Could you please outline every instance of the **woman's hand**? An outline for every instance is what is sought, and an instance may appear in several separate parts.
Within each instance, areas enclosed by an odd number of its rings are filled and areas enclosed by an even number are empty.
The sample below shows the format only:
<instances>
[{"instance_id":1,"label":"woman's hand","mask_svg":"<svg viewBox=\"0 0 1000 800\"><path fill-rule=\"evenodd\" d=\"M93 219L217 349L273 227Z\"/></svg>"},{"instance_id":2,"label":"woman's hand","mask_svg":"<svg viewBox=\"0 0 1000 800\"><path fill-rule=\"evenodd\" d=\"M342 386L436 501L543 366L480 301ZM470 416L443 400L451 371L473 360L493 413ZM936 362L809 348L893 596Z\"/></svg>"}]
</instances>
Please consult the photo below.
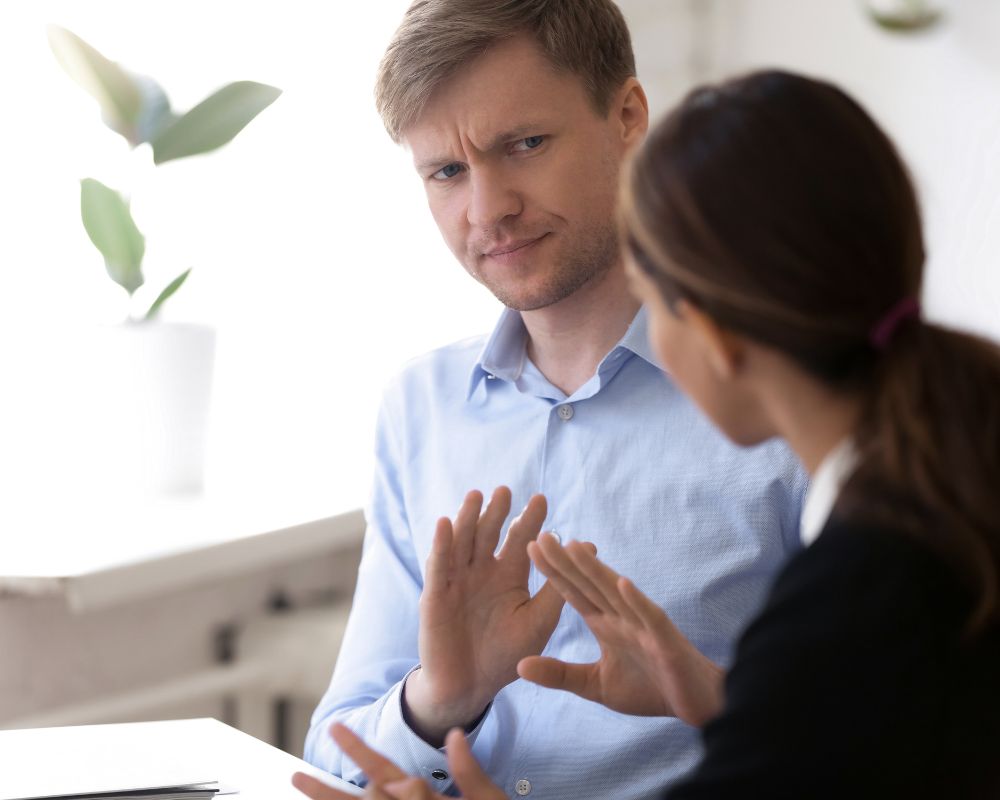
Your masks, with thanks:
<instances>
[{"instance_id":1,"label":"woman's hand","mask_svg":"<svg viewBox=\"0 0 1000 800\"><path fill-rule=\"evenodd\" d=\"M433 791L422 778L407 775L392 762L370 748L357 736L342 724L336 724L331 727L331 735L337 744L367 775L369 782L364 796L381 800L445 800L445 796ZM463 732L459 729L453 729L446 738L447 755L449 768L462 797L471 800L506 800L506 795L492 783L476 762ZM355 796L329 786L303 773L296 773L291 780L294 786L313 800L354 800Z\"/></svg>"},{"instance_id":2,"label":"woman's hand","mask_svg":"<svg viewBox=\"0 0 1000 800\"><path fill-rule=\"evenodd\" d=\"M631 583L598 560L592 545L574 541L562 547L552 535L544 534L528 545L528 552L536 567L548 578L550 583L580 614L599 642L602 657L592 664L572 664L538 655L521 659L517 670L523 678L547 687L569 691L623 713L648 716L675 716L690 724L700 726L716 715L722 708L724 671L694 648L663 611Z\"/></svg>"}]
</instances>

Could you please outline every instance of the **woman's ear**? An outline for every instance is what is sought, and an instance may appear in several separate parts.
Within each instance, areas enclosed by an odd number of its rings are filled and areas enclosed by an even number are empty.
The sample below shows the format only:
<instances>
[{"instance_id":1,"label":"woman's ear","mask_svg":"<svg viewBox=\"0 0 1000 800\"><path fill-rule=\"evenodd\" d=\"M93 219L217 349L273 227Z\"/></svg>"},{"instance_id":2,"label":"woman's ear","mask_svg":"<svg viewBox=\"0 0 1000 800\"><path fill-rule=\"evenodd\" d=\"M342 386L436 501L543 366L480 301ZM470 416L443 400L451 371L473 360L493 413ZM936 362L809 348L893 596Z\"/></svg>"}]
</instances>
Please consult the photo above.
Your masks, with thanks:
<instances>
[{"instance_id":1,"label":"woman's ear","mask_svg":"<svg viewBox=\"0 0 1000 800\"><path fill-rule=\"evenodd\" d=\"M707 358L708 363L720 379L730 380L736 377L744 361L745 347L743 340L736 334L722 327L696 305L685 299L679 299L674 306L674 313L689 326L695 337L700 343Z\"/></svg>"}]
</instances>

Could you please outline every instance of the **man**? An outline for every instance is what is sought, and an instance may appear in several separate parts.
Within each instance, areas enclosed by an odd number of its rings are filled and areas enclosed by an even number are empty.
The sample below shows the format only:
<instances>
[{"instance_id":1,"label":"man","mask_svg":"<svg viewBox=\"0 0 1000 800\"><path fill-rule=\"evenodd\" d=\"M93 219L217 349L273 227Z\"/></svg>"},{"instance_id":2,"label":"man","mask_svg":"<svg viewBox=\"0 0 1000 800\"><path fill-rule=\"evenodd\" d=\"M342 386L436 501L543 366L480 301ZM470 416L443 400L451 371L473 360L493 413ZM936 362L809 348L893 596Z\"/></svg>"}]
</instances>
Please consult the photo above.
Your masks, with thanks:
<instances>
[{"instance_id":1,"label":"man","mask_svg":"<svg viewBox=\"0 0 1000 800\"><path fill-rule=\"evenodd\" d=\"M792 455L776 444L741 451L725 442L671 384L650 354L643 313L627 291L616 235L615 206L620 165L648 128L647 103L635 73L628 30L611 0L420 0L410 8L381 62L376 99L389 134L411 151L437 225L459 262L507 306L491 337L448 346L411 363L385 393L378 426L376 474L354 607L330 688L315 713L306 745L307 760L350 781L364 783L363 773L327 735L331 722L340 720L407 772L423 776L440 793L453 789L442 744L449 728L464 728L476 759L508 794L562 798L594 796L640 797L663 788L696 762L698 732L678 720L622 716L567 692L554 692L516 678L516 662L538 651L570 662L594 661L599 650L584 624L530 568L523 548L542 521L562 538L594 541L602 558L660 604L703 654L725 666L735 637L760 604L774 570L798 543L798 516L803 480ZM431 569L442 586L440 552L451 544L459 552L445 568L449 591L423 591ZM508 530L504 548L492 558L508 508L525 509ZM466 490L499 487L472 536L483 498ZM438 518L460 508L454 524Z\"/></svg>"}]
</instances>

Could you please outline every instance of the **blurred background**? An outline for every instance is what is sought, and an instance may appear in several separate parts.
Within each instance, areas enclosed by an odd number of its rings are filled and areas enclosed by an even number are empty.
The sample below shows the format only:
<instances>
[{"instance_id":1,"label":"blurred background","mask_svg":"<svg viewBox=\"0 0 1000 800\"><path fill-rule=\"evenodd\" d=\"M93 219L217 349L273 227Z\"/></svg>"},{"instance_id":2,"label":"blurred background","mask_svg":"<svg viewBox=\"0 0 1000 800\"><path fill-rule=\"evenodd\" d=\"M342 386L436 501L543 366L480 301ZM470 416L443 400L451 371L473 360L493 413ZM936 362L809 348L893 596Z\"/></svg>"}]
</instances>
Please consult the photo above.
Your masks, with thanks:
<instances>
[{"instance_id":1,"label":"blurred background","mask_svg":"<svg viewBox=\"0 0 1000 800\"><path fill-rule=\"evenodd\" d=\"M373 424L381 387L405 360L443 343L490 330L500 306L460 268L440 240L407 155L388 140L372 104L375 66L408 1L349 4L175 1L164 8L132 2L21 2L0 5L0 81L4 106L0 161L0 636L0 727L214 715L298 753L308 713L329 677L350 595L370 472ZM757 67L781 66L832 79L860 99L893 136L913 170L923 201L930 257L924 301L930 317L1000 338L1000 3L977 0L621 0L655 117L694 85ZM129 195L133 218L146 237L145 285L134 299L145 308L174 276L191 266L190 278L162 308L163 321L208 326L215 336L202 469L183 493L138 479L126 445L135 439L123 374L153 356L104 349L103 336L130 313L126 293L111 281L80 220L80 179L93 176ZM65 27L131 70L156 77L181 111L232 80L255 80L282 89L281 96L219 152L153 167L148 144L134 150L102 125L97 104L62 71L45 38L49 23Z\"/></svg>"}]
</instances>

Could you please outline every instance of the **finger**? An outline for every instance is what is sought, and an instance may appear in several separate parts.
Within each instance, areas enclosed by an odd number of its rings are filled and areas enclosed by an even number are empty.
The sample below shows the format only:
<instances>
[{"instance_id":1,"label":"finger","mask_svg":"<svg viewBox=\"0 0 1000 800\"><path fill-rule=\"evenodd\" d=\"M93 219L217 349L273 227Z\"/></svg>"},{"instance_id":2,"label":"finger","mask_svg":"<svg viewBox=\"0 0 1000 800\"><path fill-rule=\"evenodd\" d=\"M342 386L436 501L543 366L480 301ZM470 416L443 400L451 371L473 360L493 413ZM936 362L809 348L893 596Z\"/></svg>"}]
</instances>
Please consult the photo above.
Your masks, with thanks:
<instances>
[{"instance_id":1,"label":"finger","mask_svg":"<svg viewBox=\"0 0 1000 800\"><path fill-rule=\"evenodd\" d=\"M301 792L314 800L355 800L355 796L342 791L328 785L313 777L301 772L295 772L291 779L292 785Z\"/></svg>"},{"instance_id":2,"label":"finger","mask_svg":"<svg viewBox=\"0 0 1000 800\"><path fill-rule=\"evenodd\" d=\"M369 783L365 788L363 797L368 798L371 800L400 800L389 793L382 787L373 783Z\"/></svg>"},{"instance_id":3,"label":"finger","mask_svg":"<svg viewBox=\"0 0 1000 800\"><path fill-rule=\"evenodd\" d=\"M640 618L623 597L618 584L620 575L596 558L596 554L580 542L570 542L563 549L569 559L583 576L587 578L598 592L600 592L609 606L629 623L635 625L642 625Z\"/></svg>"},{"instance_id":4,"label":"finger","mask_svg":"<svg viewBox=\"0 0 1000 800\"><path fill-rule=\"evenodd\" d=\"M476 534L473 558L492 558L496 550L502 527L510 512L511 504L511 490L503 485L496 488L486 509L480 518Z\"/></svg>"},{"instance_id":5,"label":"finger","mask_svg":"<svg viewBox=\"0 0 1000 800\"><path fill-rule=\"evenodd\" d=\"M336 722L331 728L331 734L336 743L344 752L366 775L371 783L382 784L407 777L406 773L389 760L365 744L363 740L345 726Z\"/></svg>"},{"instance_id":6,"label":"finger","mask_svg":"<svg viewBox=\"0 0 1000 800\"><path fill-rule=\"evenodd\" d=\"M671 646L688 641L664 611L654 602L636 587L628 578L620 577L618 581L618 587L622 597L646 628L658 634L660 638Z\"/></svg>"},{"instance_id":7,"label":"finger","mask_svg":"<svg viewBox=\"0 0 1000 800\"><path fill-rule=\"evenodd\" d=\"M517 666L517 672L522 678L547 688L568 691L590 700L598 700L596 689L598 684L595 678L596 665L592 664L572 664L552 658L540 656L532 656L522 659Z\"/></svg>"},{"instance_id":8,"label":"finger","mask_svg":"<svg viewBox=\"0 0 1000 800\"><path fill-rule=\"evenodd\" d=\"M510 524L504 544L498 556L502 559L508 559L519 565L523 564L526 578L530 565L526 551L526 545L538 537L547 514L547 501L543 495L537 494L532 496L522 512Z\"/></svg>"},{"instance_id":9,"label":"finger","mask_svg":"<svg viewBox=\"0 0 1000 800\"><path fill-rule=\"evenodd\" d=\"M396 800L431 800L435 797L444 797L433 792L424 780L418 777L411 777L404 780L388 783L382 788L388 798Z\"/></svg>"},{"instance_id":10,"label":"finger","mask_svg":"<svg viewBox=\"0 0 1000 800\"><path fill-rule=\"evenodd\" d=\"M563 575L553 568L547 559L538 541L529 543L526 549L531 560L539 571L548 578L545 586L551 587L585 618L592 615L601 615L601 610L587 599L574 585L565 579ZM548 539L549 535L544 535L539 539Z\"/></svg>"},{"instance_id":11,"label":"finger","mask_svg":"<svg viewBox=\"0 0 1000 800\"><path fill-rule=\"evenodd\" d=\"M455 728L449 732L445 741L449 768L462 797L469 798L505 797L503 793L494 785L475 759L463 730Z\"/></svg>"},{"instance_id":12,"label":"finger","mask_svg":"<svg viewBox=\"0 0 1000 800\"><path fill-rule=\"evenodd\" d=\"M459 570L465 568L472 559L475 536L483 500L482 492L474 490L467 494L454 521L453 530L452 567Z\"/></svg>"},{"instance_id":13,"label":"finger","mask_svg":"<svg viewBox=\"0 0 1000 800\"><path fill-rule=\"evenodd\" d=\"M432 549L427 561L425 583L425 591L431 594L444 592L448 588L453 534L451 519L442 516L438 521L432 545Z\"/></svg>"},{"instance_id":14,"label":"finger","mask_svg":"<svg viewBox=\"0 0 1000 800\"><path fill-rule=\"evenodd\" d=\"M583 574L570 558L563 546L552 536L543 536L538 539L538 544L545 559L553 574L546 573L550 580L554 579L552 574L558 575L560 580L572 586L575 591L585 597L589 603L603 613L617 616L617 613L601 592L588 577ZM562 594L562 589L557 583L557 587Z\"/></svg>"}]
</instances>

